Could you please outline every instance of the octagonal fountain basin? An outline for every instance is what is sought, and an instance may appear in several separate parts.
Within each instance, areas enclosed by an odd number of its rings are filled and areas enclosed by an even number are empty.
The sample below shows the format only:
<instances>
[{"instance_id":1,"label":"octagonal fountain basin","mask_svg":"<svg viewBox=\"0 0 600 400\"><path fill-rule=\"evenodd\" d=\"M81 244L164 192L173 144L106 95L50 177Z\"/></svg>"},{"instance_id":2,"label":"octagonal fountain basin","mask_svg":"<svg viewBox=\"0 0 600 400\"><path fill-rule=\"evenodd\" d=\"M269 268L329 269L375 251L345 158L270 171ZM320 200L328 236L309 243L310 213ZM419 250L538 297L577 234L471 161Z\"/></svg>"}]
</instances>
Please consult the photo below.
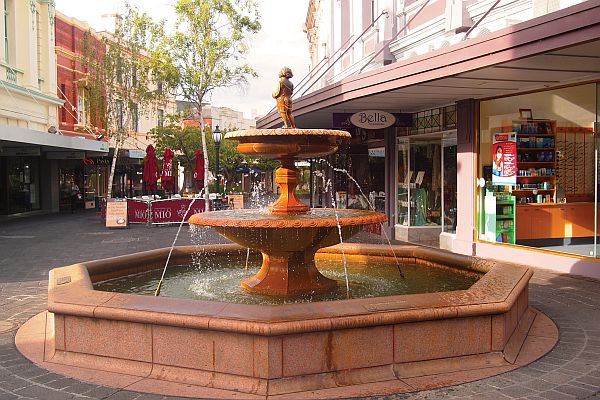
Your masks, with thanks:
<instances>
[{"instance_id":1,"label":"octagonal fountain basin","mask_svg":"<svg viewBox=\"0 0 600 400\"><path fill-rule=\"evenodd\" d=\"M94 288L94 284L127 276L132 281L150 271L163 268L169 248L77 264L51 270L49 279L48 310L31 319L17 332L16 345L24 355L44 368L82 380L130 390L191 397L248 398L342 398L423 390L482 378L518 368L540 357L553 347L558 337L556 326L544 315L528 305L528 283L533 271L525 266L478 259L423 247L344 244L344 251L349 261L350 275L359 270L380 269L395 263L393 252L404 267L407 282L411 280L412 270L423 269L432 277L444 270L470 279L458 290L392 295L387 290L374 297L355 298L339 300L329 298L287 299L281 304L243 304L225 296L228 300L200 300L103 291ZM247 249L236 245L175 247L171 265L189 265L199 250L200 257L233 262L222 273L243 267ZM317 264L341 263L341 246L321 249L316 255ZM391 268L382 276L403 286ZM253 255L249 272L259 264L258 257ZM324 274L336 279L335 273L319 265ZM361 283L350 284L351 293L357 293ZM232 280L235 288L239 280L236 275ZM169 292L169 284L165 283L165 294Z\"/></svg>"}]
</instances>

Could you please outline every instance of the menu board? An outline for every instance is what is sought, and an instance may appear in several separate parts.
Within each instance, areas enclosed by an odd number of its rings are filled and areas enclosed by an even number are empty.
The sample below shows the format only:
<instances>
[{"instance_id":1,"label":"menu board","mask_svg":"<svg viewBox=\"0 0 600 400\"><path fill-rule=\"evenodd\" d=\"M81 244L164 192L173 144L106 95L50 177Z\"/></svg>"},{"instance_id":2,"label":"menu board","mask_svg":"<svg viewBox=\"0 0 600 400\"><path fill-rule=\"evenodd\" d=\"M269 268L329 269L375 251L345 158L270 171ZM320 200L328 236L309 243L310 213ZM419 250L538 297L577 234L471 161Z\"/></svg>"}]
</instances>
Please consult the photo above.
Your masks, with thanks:
<instances>
[{"instance_id":1,"label":"menu board","mask_svg":"<svg viewBox=\"0 0 600 400\"><path fill-rule=\"evenodd\" d=\"M492 183L495 185L516 185L518 168L517 167L517 159L516 155L517 151L516 140L516 133L498 133L494 134L494 139L492 147Z\"/></svg>"},{"instance_id":2,"label":"menu board","mask_svg":"<svg viewBox=\"0 0 600 400\"><path fill-rule=\"evenodd\" d=\"M127 205L127 199L108 199L106 207L106 227L111 228L125 228L128 226Z\"/></svg>"}]
</instances>

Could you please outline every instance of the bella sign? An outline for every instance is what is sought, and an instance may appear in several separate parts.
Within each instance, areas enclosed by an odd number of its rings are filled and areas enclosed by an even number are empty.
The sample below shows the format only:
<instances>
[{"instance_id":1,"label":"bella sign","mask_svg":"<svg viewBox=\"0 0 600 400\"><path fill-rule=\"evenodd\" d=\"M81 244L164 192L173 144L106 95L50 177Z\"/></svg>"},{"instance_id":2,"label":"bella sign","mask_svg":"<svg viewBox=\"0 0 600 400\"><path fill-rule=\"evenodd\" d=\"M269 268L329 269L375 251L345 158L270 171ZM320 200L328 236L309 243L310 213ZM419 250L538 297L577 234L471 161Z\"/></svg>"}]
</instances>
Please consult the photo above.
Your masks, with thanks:
<instances>
[{"instance_id":1,"label":"bella sign","mask_svg":"<svg viewBox=\"0 0 600 400\"><path fill-rule=\"evenodd\" d=\"M351 116L350 120L353 125L361 128L370 129L381 129L389 127L395 124L395 116L390 113L384 111L374 110L367 110L360 112L356 113Z\"/></svg>"}]
</instances>

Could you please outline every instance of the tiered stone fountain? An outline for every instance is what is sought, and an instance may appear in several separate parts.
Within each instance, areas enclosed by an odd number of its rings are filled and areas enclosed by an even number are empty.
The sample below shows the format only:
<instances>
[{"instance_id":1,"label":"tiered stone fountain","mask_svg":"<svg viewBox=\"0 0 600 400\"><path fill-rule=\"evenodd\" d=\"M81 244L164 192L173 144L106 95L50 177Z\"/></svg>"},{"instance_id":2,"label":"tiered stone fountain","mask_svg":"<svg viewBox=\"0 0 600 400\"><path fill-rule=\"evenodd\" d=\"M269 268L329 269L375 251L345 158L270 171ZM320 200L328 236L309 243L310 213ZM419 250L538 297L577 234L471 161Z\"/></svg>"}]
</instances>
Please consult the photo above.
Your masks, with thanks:
<instances>
[{"instance_id":1,"label":"tiered stone fountain","mask_svg":"<svg viewBox=\"0 0 600 400\"><path fill-rule=\"evenodd\" d=\"M386 215L372 211L337 209L311 209L298 200L295 191L298 181L298 171L294 164L296 160L326 156L337 151L338 143L351 137L346 131L306 129L259 129L233 132L226 134L225 138L239 140L238 151L251 156L278 159L282 165L276 172L276 183L281 187L281 194L278 200L265 210L220 211L196 214L189 219L191 224L210 226L222 235L245 247L260 250L263 256L262 267L256 275L241 282L241 286L246 292L275 296L290 296L334 290L337 286L337 282L324 276L315 267L314 256L319 249L334 245L353 236L365 225L386 222Z\"/></svg>"},{"instance_id":2,"label":"tiered stone fountain","mask_svg":"<svg viewBox=\"0 0 600 400\"><path fill-rule=\"evenodd\" d=\"M416 246L345 245L345 256L361 260L368 270L376 269L375 260L397 260L426 268L442 268L485 273L477 282L465 290L282 305L256 305L106 292L94 288L93 283L162 268L172 249L166 248L51 269L48 288L48 310L28 321L17 333L16 346L25 356L46 369L83 380L130 390L194 397L237 398L342 398L423 390L478 379L523 366L549 351L557 340L557 329L547 317L528 306L528 283L533 271L524 266L479 259ZM311 210L297 199L294 191L299 179L294 160L328 155L336 150L339 142L350 138L347 132L326 130L276 129L232 132L226 137L238 140L241 153L281 160L276 180L281 189L281 197L266 211L246 210L213 212L194 215L190 223L212 227L224 236L244 246L226 245L176 247L172 252L172 265L191 264L192 255L198 251L212 254L216 264L246 254L246 247L261 250L264 259L259 273L241 282L242 289L253 294L286 297L333 290L337 283L318 272L313 259L317 257L343 262L339 246L324 249L352 236L364 225L385 222L385 216L376 212L355 210ZM284 68L275 96L286 125L292 124L290 70Z\"/></svg>"}]
</instances>

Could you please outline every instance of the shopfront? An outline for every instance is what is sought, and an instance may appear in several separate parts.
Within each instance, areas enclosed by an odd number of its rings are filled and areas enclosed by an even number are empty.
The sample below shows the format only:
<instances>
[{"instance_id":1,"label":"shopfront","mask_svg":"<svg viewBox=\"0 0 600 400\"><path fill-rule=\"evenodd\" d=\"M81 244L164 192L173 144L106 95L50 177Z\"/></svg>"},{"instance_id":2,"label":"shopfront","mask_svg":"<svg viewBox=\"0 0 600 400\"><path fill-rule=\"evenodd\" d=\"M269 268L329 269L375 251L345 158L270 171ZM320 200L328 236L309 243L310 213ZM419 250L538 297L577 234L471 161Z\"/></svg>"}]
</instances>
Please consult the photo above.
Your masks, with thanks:
<instances>
[{"instance_id":1,"label":"shopfront","mask_svg":"<svg viewBox=\"0 0 600 400\"><path fill-rule=\"evenodd\" d=\"M457 205L456 194L456 179L457 173L456 150L457 146L456 131L456 106L450 105L413 114L413 126L403 134L396 137L396 180L396 213L395 238L398 240L437 247L444 244L445 234L454 234L456 230Z\"/></svg>"},{"instance_id":2,"label":"shopfront","mask_svg":"<svg viewBox=\"0 0 600 400\"><path fill-rule=\"evenodd\" d=\"M598 186L597 133L599 84L590 83L576 86L481 101L480 108L477 203L477 237L479 241L512 245L590 257L598 257L597 239L598 233ZM501 146L500 139L510 139Z\"/></svg>"},{"instance_id":3,"label":"shopfront","mask_svg":"<svg viewBox=\"0 0 600 400\"><path fill-rule=\"evenodd\" d=\"M13 155L0 158L0 185L7 190L0 190L0 215L5 214L17 214L30 211L36 211L41 209L40 188L40 158L38 149L16 149L11 152Z\"/></svg>"},{"instance_id":4,"label":"shopfront","mask_svg":"<svg viewBox=\"0 0 600 400\"><path fill-rule=\"evenodd\" d=\"M377 147L383 147L384 207L393 239L424 245L438 246L453 252L487 258L522 262L534 266L600 278L598 239L598 145L600 61L600 3L584 2L572 7L428 53L411 61L401 60L333 83L294 102L296 124L303 127L322 128L339 112L356 113L372 108L411 114L412 120L409 128L383 128L382 141L367 141L367 154L378 154ZM350 150L337 156L360 175L365 169L351 157L358 151ZM273 112L257 122L257 127L264 128L279 126L279 116ZM340 176L336 196L350 204L351 194ZM365 145L354 141L361 134L354 131L351 145Z\"/></svg>"},{"instance_id":5,"label":"shopfront","mask_svg":"<svg viewBox=\"0 0 600 400\"><path fill-rule=\"evenodd\" d=\"M313 204L320 206L331 206L331 196L335 196L335 203L338 208L373 209L385 213L390 206L389 201L389 186L387 182L392 171L387 168L386 159L393 150L387 148L386 143L387 138L399 135L406 135L412 125L412 113L392 113L381 110L363 110L355 113L333 113L332 118L332 125L334 129L341 129L350 132L352 137L349 143L341 145L337 153L331 156L327 162L318 166L323 170L313 176ZM323 174L331 179L331 193L327 193L326 183L323 179Z\"/></svg>"}]
</instances>

